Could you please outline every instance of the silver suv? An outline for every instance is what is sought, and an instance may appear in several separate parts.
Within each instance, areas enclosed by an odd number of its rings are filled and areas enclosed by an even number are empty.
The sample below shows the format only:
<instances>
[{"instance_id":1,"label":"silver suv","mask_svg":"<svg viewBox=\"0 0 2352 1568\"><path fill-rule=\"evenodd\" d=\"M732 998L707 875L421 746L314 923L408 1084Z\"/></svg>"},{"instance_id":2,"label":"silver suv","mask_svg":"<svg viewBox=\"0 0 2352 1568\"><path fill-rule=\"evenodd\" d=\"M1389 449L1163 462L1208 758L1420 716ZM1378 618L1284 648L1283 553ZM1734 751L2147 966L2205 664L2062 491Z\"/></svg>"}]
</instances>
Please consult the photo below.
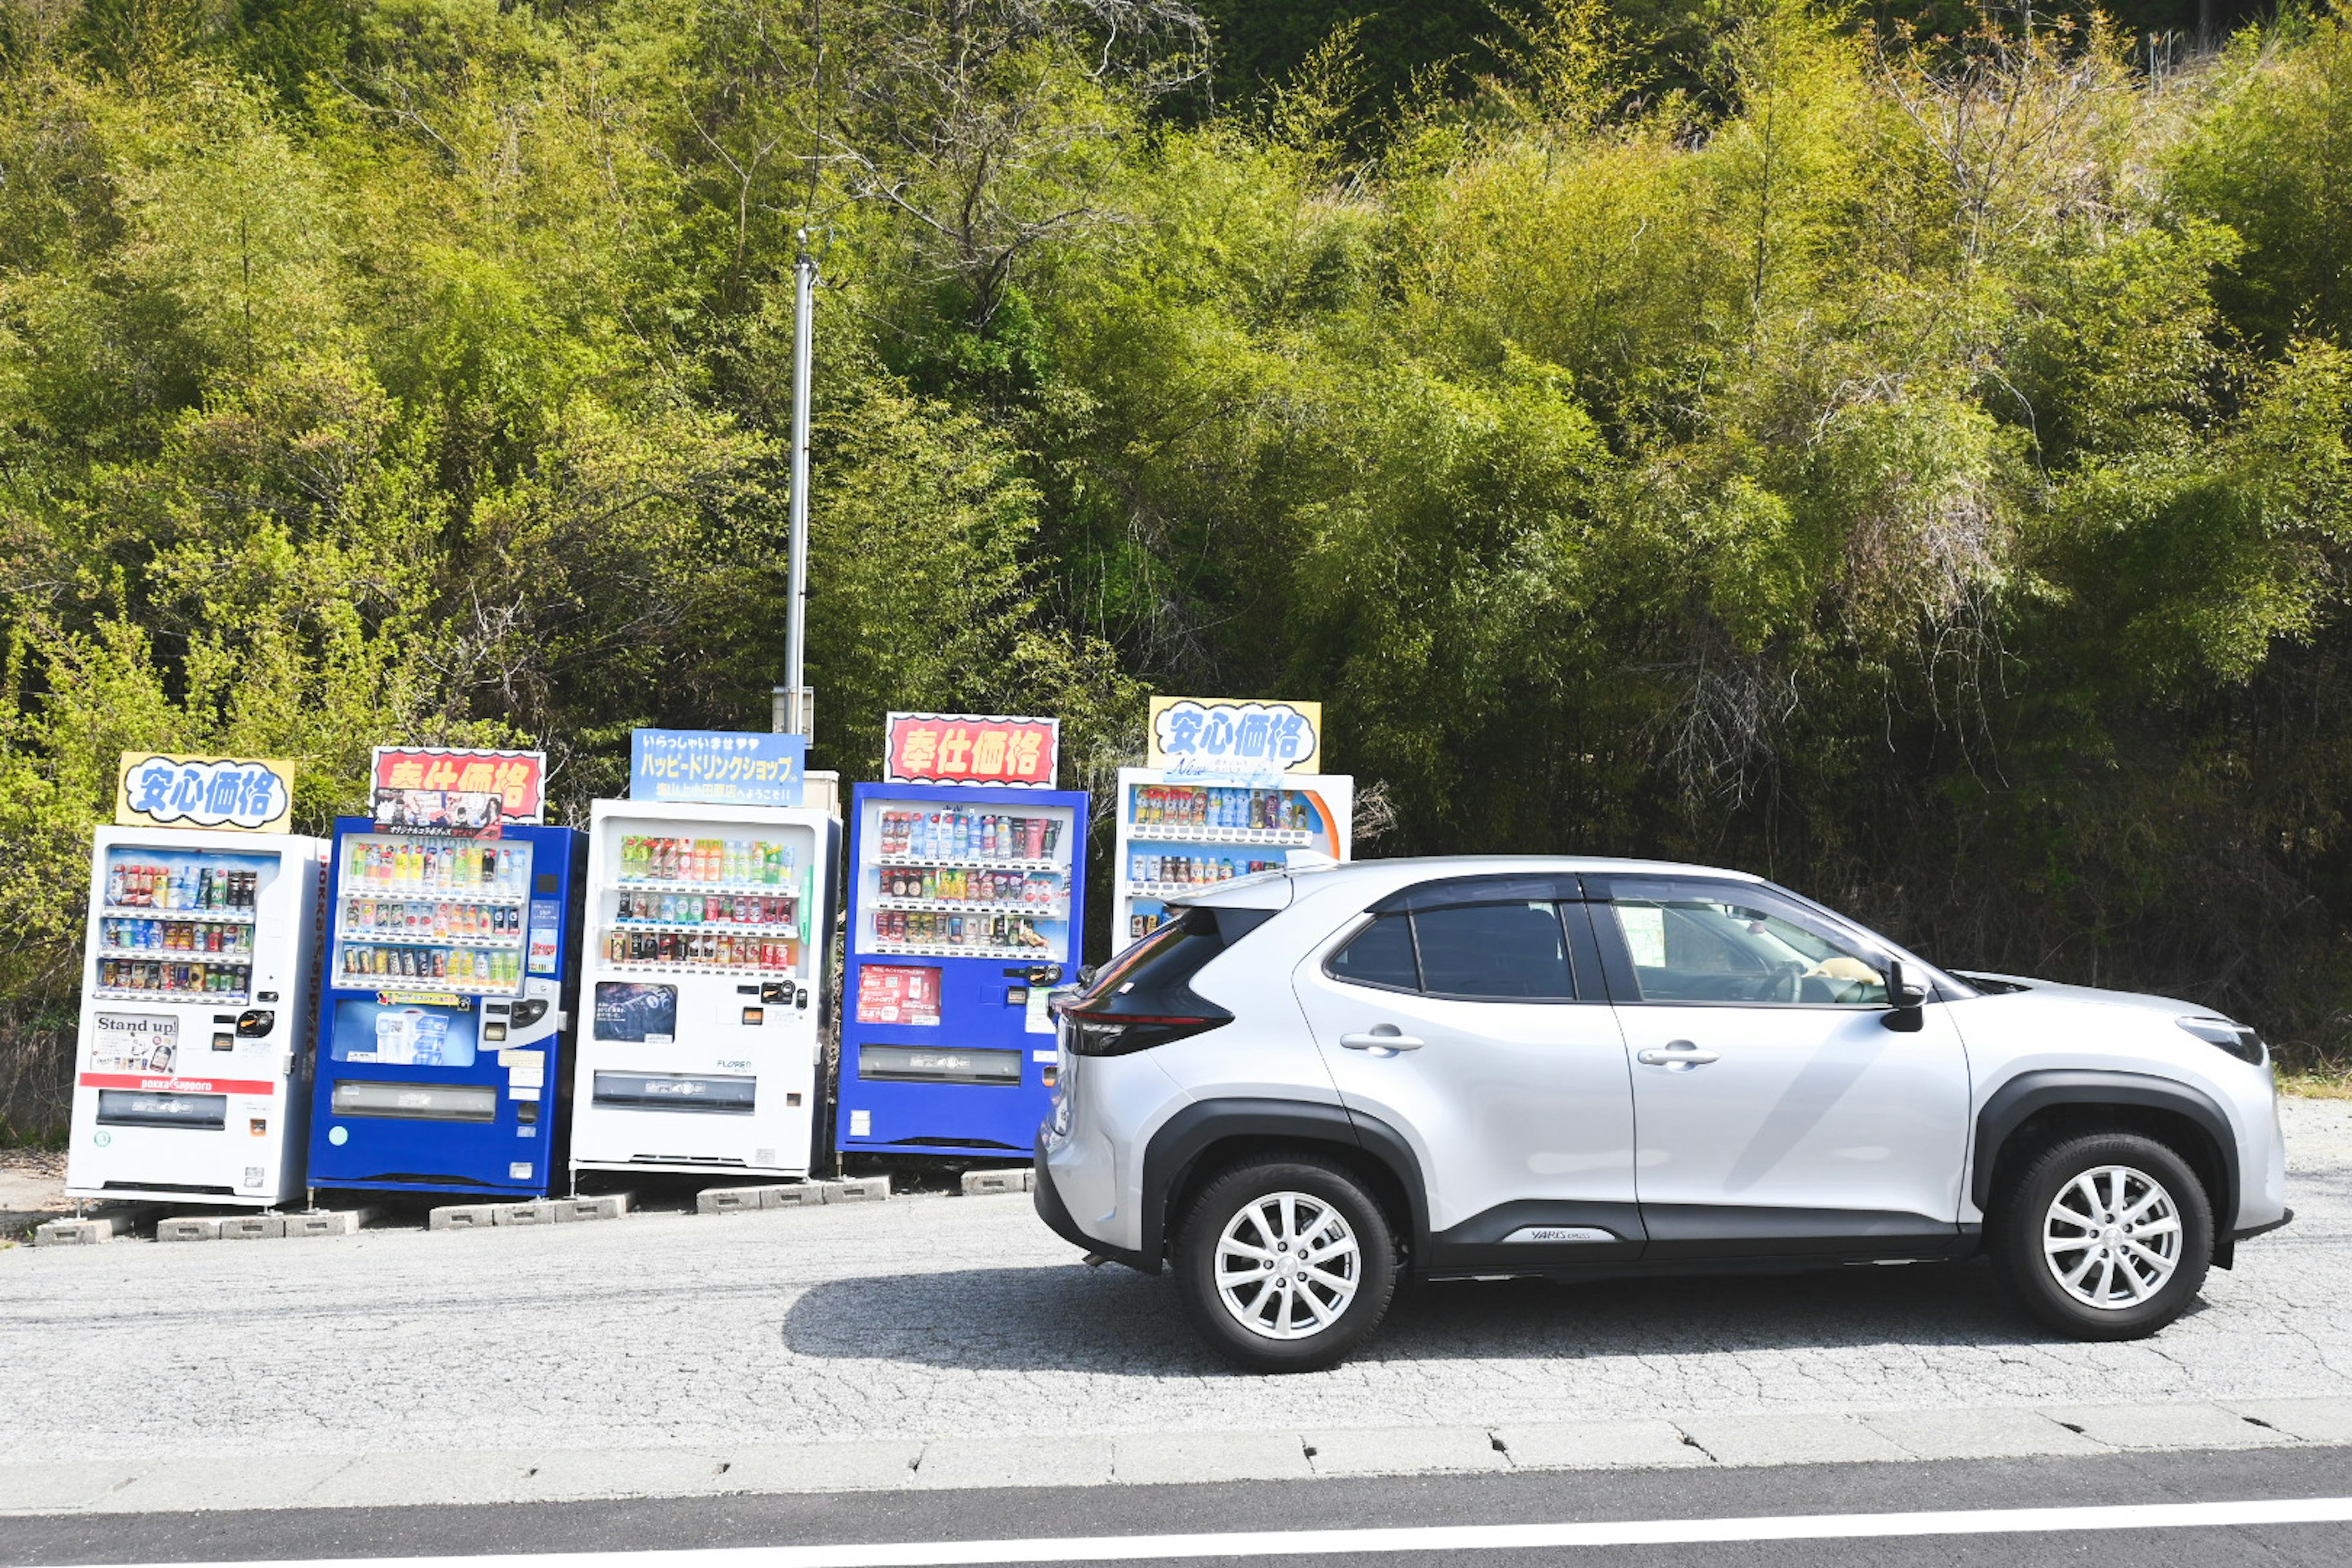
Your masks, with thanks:
<instances>
[{"instance_id":1,"label":"silver suv","mask_svg":"<svg viewBox=\"0 0 2352 1568\"><path fill-rule=\"evenodd\" d=\"M2267 1049L2253 1030L2179 1001L1947 970L1786 889L1738 872L1627 860L1497 858L1374 861L1247 878L1196 898L1058 1003L1060 1065L1051 1120L1039 1132L1034 1203L1046 1224L1080 1248L1155 1274L1171 1262L1188 1317L1211 1345L1246 1368L1287 1372L1331 1365L1376 1330L1402 1277L1703 1272L1987 1257L2009 1292L2049 1326L2085 1340L2139 1338L2172 1321L2239 1240L2286 1223L2282 1142Z\"/></svg>"}]
</instances>

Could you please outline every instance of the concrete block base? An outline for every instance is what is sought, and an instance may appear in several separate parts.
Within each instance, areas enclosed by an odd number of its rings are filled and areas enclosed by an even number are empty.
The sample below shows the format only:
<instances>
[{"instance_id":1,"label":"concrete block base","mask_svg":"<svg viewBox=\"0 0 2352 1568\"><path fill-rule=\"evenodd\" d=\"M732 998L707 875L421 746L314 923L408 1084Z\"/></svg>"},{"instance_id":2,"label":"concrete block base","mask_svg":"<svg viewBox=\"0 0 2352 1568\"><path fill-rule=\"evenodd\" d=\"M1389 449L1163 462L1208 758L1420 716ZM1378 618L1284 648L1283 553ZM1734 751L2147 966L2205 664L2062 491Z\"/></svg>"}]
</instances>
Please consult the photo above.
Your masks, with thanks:
<instances>
[{"instance_id":1,"label":"concrete block base","mask_svg":"<svg viewBox=\"0 0 2352 1568\"><path fill-rule=\"evenodd\" d=\"M701 1190L697 1198L697 1214L720 1214L753 1212L763 1208L780 1206L772 1195L782 1189L767 1186L730 1186Z\"/></svg>"},{"instance_id":2,"label":"concrete block base","mask_svg":"<svg viewBox=\"0 0 2352 1568\"><path fill-rule=\"evenodd\" d=\"M159 1242L187 1242L219 1239L223 1221L218 1216L168 1216L158 1223L155 1238Z\"/></svg>"},{"instance_id":3,"label":"concrete block base","mask_svg":"<svg viewBox=\"0 0 2352 1568\"><path fill-rule=\"evenodd\" d=\"M493 1225L499 1226L548 1226L558 1223L557 1204L550 1201L530 1201L493 1205Z\"/></svg>"},{"instance_id":4,"label":"concrete block base","mask_svg":"<svg viewBox=\"0 0 2352 1568\"><path fill-rule=\"evenodd\" d=\"M828 1205L887 1200L891 1194L889 1179L887 1175L825 1182L813 1184L822 1188L821 1201Z\"/></svg>"},{"instance_id":5,"label":"concrete block base","mask_svg":"<svg viewBox=\"0 0 2352 1568\"><path fill-rule=\"evenodd\" d=\"M1023 1167L1016 1169L976 1170L964 1172L961 1180L962 1194L967 1196L1025 1193L1033 1188L1034 1168Z\"/></svg>"},{"instance_id":6,"label":"concrete block base","mask_svg":"<svg viewBox=\"0 0 2352 1568\"><path fill-rule=\"evenodd\" d=\"M554 1200L555 1218L560 1224L617 1218L626 1215L630 1209L632 1194L617 1193L585 1197L578 1196Z\"/></svg>"},{"instance_id":7,"label":"concrete block base","mask_svg":"<svg viewBox=\"0 0 2352 1568\"><path fill-rule=\"evenodd\" d=\"M495 1214L498 1205L486 1204L439 1205L428 1210L427 1229L431 1231L488 1227L496 1224Z\"/></svg>"},{"instance_id":8,"label":"concrete block base","mask_svg":"<svg viewBox=\"0 0 2352 1568\"><path fill-rule=\"evenodd\" d=\"M354 1234L383 1213L381 1206L364 1206L357 1209L308 1212L285 1215L285 1235L291 1239Z\"/></svg>"},{"instance_id":9,"label":"concrete block base","mask_svg":"<svg viewBox=\"0 0 2352 1568\"><path fill-rule=\"evenodd\" d=\"M44 1223L36 1228L34 1237L36 1247L100 1244L132 1232L133 1215L127 1214L110 1214L78 1219L58 1219Z\"/></svg>"},{"instance_id":10,"label":"concrete block base","mask_svg":"<svg viewBox=\"0 0 2352 1568\"><path fill-rule=\"evenodd\" d=\"M223 1240L271 1239L281 1238L288 1233L285 1217L279 1215L258 1214L222 1217L218 1223L218 1236Z\"/></svg>"}]
</instances>

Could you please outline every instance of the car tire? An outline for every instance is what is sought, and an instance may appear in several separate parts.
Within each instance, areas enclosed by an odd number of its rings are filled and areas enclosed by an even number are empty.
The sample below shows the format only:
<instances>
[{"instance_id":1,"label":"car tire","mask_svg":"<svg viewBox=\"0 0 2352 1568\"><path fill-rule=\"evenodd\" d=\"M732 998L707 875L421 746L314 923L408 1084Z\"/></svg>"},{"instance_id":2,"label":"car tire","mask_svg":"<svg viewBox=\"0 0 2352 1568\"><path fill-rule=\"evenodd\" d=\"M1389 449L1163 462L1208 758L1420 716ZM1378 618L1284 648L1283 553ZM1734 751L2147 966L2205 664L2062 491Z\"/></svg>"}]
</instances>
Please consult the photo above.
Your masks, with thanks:
<instances>
[{"instance_id":1,"label":"car tire","mask_svg":"<svg viewBox=\"0 0 2352 1568\"><path fill-rule=\"evenodd\" d=\"M1177 1289L1188 1319L1210 1347L1236 1366L1260 1373L1307 1372L1332 1366L1377 1330L1393 1298L1399 1271L1394 1234L1387 1215L1359 1179L1338 1163L1303 1153L1256 1158L1217 1173L1197 1191L1175 1233L1173 1254ZM1255 1278L1239 1278L1254 1263Z\"/></svg>"},{"instance_id":2,"label":"car tire","mask_svg":"<svg viewBox=\"0 0 2352 1568\"><path fill-rule=\"evenodd\" d=\"M2072 1337L2087 1341L2125 1341L2151 1335L2180 1316L2200 1289L2210 1263L2213 1241L2211 1204L2199 1177L2175 1151L2145 1135L2117 1131L2070 1137L2024 1162L2004 1184L1988 1224L1990 1258L1997 1278L2008 1293L2037 1320Z\"/></svg>"}]
</instances>

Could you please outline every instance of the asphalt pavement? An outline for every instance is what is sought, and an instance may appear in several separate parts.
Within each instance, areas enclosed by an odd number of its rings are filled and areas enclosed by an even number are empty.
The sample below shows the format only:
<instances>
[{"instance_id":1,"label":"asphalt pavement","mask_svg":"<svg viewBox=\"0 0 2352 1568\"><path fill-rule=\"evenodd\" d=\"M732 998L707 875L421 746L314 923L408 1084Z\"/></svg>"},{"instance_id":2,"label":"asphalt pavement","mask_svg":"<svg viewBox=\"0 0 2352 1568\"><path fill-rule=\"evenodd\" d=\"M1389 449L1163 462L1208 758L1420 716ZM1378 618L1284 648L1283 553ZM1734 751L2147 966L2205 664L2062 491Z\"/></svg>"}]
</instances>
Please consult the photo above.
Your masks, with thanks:
<instances>
[{"instance_id":1,"label":"asphalt pavement","mask_svg":"<svg viewBox=\"0 0 2352 1568\"><path fill-rule=\"evenodd\" d=\"M1390 1475L1494 1477L1638 1468L1669 1477L1833 1460L1852 1468L2001 1456L2085 1460L2146 1450L2257 1448L2280 1460L2352 1440L2352 1102L2300 1100L2286 1106L2294 1226L2247 1244L2189 1317L2147 1342L2097 1346L2055 1338L2011 1311L1979 1265L1853 1269L1784 1278L1677 1279L1585 1285L1459 1282L1418 1290L1366 1352L1330 1372L1272 1380L1234 1373L1205 1353L1181 1321L1166 1280L1082 1266L1017 1197L902 1196L887 1203L454 1233L389 1230L299 1242L142 1243L0 1252L0 1513L150 1514L463 1504L552 1508L588 1499L672 1496L730 1510L746 1495L1069 1490Z\"/></svg>"},{"instance_id":2,"label":"asphalt pavement","mask_svg":"<svg viewBox=\"0 0 2352 1568\"><path fill-rule=\"evenodd\" d=\"M0 1533L0 1563L144 1563L529 1556L537 1568L847 1568L847 1564L1278 1559L1294 1563L1714 1564L2024 1564L2082 1557L2137 1565L2341 1564L2352 1555L2352 1448L2309 1448L2290 1453L2195 1452L2078 1458L1161 1486L619 1500L520 1506L328 1510L17 1519ZM2329 1523L2199 1523L2210 1513L2317 1499ZM1521 1538L1583 1538L1589 1544L1499 1545L1515 1530ZM2117 1509L2149 1509L2159 1524L2115 1520Z\"/></svg>"}]
</instances>

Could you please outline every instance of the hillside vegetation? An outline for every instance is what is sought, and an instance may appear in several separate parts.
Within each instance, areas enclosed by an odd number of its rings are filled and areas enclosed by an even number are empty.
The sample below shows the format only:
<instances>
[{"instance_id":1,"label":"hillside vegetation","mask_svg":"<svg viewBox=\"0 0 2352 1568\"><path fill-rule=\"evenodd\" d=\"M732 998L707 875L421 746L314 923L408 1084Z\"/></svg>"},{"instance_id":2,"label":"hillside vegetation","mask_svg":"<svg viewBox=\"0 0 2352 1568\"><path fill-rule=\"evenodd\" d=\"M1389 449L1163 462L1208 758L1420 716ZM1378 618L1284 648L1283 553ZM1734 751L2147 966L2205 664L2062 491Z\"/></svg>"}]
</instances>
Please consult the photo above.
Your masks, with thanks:
<instances>
[{"instance_id":1,"label":"hillside vegetation","mask_svg":"<svg viewBox=\"0 0 2352 1568\"><path fill-rule=\"evenodd\" d=\"M1947 37L1788 0L1504 3L1467 53L1377 77L1344 24L1273 84L1222 81L1217 32L1171 0L0 0L0 1103L17 1134L53 1124L70 1030L86 851L122 747L175 746L299 758L303 827L354 805L372 743L525 742L551 751L560 812L622 788L633 724L762 728L782 662L792 259L803 227L822 257L810 647L821 765L870 777L888 707L1060 713L1070 780L1097 783L1139 748L1146 690L1321 699L1335 763L1373 787L1375 853L1523 848L1673 855L1756 868L1883 925L1943 961L2179 994L2253 1020L2304 1064L2352 1057L2351 688L2345 605L2352 513L2352 13L2297 15L2204 54L2082 21Z\"/></svg>"}]
</instances>

